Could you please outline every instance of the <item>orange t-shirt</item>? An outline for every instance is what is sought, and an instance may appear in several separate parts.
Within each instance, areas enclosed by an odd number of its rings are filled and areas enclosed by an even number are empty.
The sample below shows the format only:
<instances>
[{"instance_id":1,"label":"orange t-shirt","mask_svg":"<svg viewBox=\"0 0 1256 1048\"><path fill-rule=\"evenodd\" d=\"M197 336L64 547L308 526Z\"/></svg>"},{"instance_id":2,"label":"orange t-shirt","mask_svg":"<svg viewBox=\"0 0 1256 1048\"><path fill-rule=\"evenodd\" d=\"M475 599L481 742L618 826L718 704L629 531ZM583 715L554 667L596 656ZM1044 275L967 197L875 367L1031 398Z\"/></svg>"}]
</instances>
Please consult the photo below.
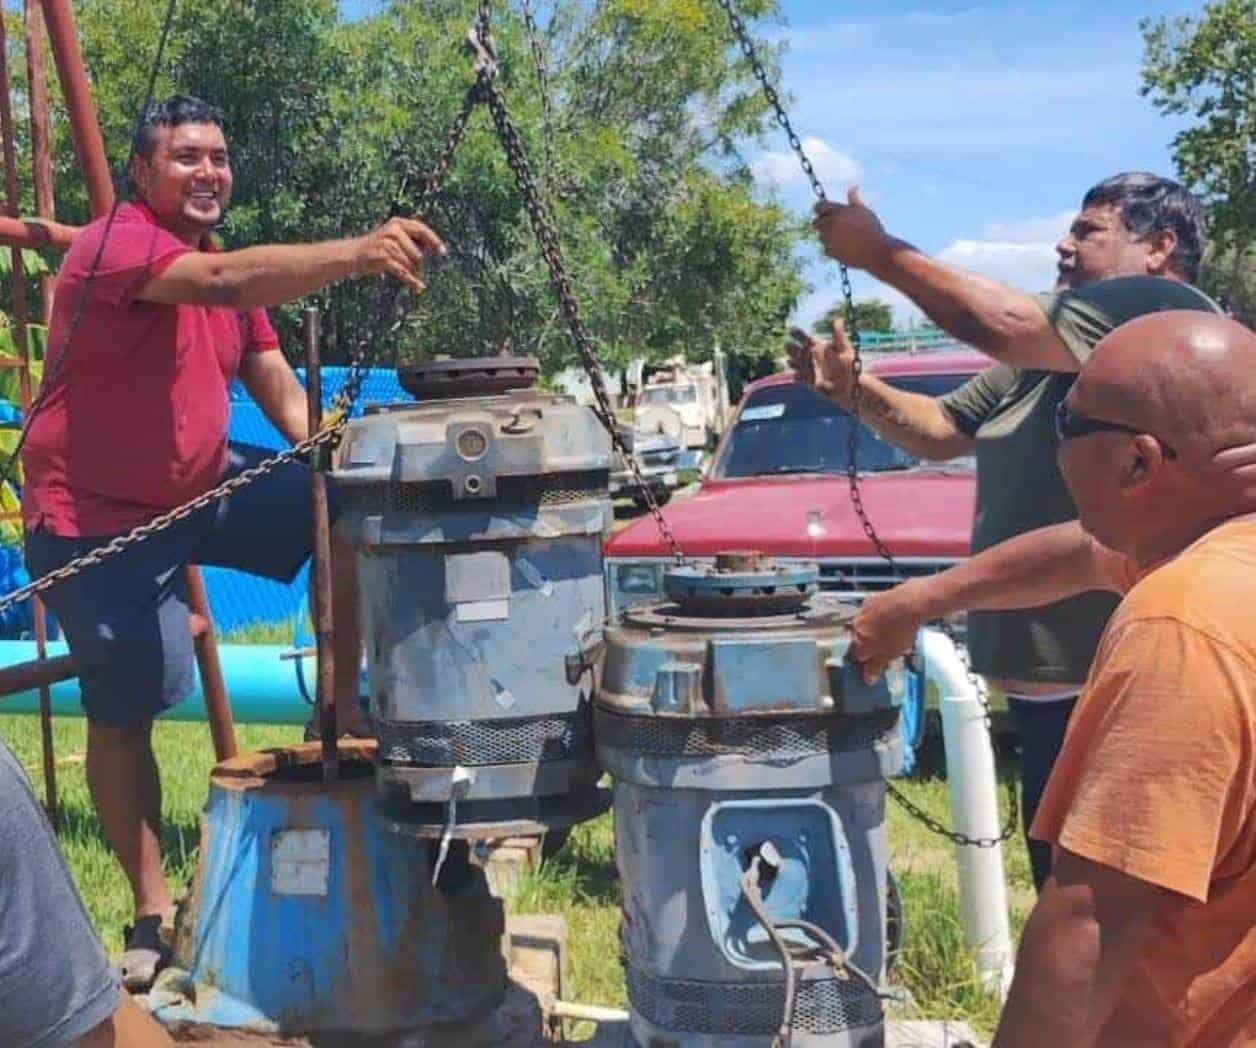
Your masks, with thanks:
<instances>
[{"instance_id":1,"label":"orange t-shirt","mask_svg":"<svg viewBox=\"0 0 1256 1048\"><path fill-rule=\"evenodd\" d=\"M1256 1045L1256 520L1245 516L1216 527L1172 560L1157 566L1134 585L1110 620L1030 835L1167 890L1120 1004L1098 1042L1105 1045L1230 1047Z\"/></svg>"}]
</instances>

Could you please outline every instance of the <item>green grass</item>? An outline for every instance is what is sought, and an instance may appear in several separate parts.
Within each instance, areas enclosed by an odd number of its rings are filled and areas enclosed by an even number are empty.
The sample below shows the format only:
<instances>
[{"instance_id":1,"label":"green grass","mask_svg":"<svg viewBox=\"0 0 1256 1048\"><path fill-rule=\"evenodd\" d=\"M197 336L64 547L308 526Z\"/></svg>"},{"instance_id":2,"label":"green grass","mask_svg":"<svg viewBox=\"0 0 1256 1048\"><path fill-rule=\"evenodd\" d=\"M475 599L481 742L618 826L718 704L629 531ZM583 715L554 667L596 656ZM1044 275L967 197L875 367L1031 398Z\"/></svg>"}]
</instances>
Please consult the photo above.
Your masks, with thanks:
<instances>
[{"instance_id":1,"label":"green grass","mask_svg":"<svg viewBox=\"0 0 1256 1048\"><path fill-rule=\"evenodd\" d=\"M982 991L962 940L953 849L890 804L891 865L899 879L906 917L906 944L894 979L910 991L912 1003L903 1016L961 1019L988 1035L997 1017L998 1002ZM610 817L605 816L576 829L566 847L541 869L525 875L513 893L512 908L518 912L562 914L570 931L564 992L571 1000L610 1005L624 1005L626 998L618 960L619 883L615 871ZM119 950L122 924L129 919L129 890L102 841L84 778L85 729L82 719L61 718L55 724L58 780L63 817L61 844L91 916L110 952ZM160 723L155 733L156 748L164 779L165 847L167 873L177 890L184 890L194 872L200 815L213 755L207 728L201 724ZM1027 855L1019 835L1004 848L1014 933L1018 934L1033 898ZM38 719L32 717L0 716L0 734L23 762L38 788L41 781ZM949 823L945 782L935 779L899 783L915 802ZM297 741L299 728L241 726L237 728L241 749L254 749Z\"/></svg>"},{"instance_id":2,"label":"green grass","mask_svg":"<svg viewBox=\"0 0 1256 1048\"><path fill-rule=\"evenodd\" d=\"M62 820L60 842L93 922L110 954L121 949L121 927L131 919L131 894L122 873L104 844L86 785L84 765L86 722L80 718L57 718L54 727L57 781ZM155 747L163 775L163 848L166 870L172 887L181 892L189 885L195 869L200 814L206 798L208 774L215 761L207 725L192 723L159 723L155 733ZM35 716L0 716L0 734L27 769L38 793L43 794L39 721ZM237 736L241 749L256 749L300 740L300 727L237 726Z\"/></svg>"}]
</instances>

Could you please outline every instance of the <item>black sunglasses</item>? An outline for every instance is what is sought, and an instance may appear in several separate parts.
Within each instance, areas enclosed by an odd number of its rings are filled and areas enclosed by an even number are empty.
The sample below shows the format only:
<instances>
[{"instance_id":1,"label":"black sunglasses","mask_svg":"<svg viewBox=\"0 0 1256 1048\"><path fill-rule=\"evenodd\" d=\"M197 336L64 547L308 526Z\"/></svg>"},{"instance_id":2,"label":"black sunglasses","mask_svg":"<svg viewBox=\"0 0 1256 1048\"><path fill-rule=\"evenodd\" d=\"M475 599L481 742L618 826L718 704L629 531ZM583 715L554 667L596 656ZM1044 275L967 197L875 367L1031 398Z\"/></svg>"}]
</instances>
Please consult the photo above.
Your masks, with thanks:
<instances>
[{"instance_id":1,"label":"black sunglasses","mask_svg":"<svg viewBox=\"0 0 1256 1048\"><path fill-rule=\"evenodd\" d=\"M1120 432L1136 435L1147 434L1144 429L1123 423L1090 417L1070 410L1067 401L1061 400L1057 405L1055 413L1055 433L1058 441L1062 441L1099 432ZM1172 447L1157 437L1167 458L1176 458L1177 454Z\"/></svg>"}]
</instances>

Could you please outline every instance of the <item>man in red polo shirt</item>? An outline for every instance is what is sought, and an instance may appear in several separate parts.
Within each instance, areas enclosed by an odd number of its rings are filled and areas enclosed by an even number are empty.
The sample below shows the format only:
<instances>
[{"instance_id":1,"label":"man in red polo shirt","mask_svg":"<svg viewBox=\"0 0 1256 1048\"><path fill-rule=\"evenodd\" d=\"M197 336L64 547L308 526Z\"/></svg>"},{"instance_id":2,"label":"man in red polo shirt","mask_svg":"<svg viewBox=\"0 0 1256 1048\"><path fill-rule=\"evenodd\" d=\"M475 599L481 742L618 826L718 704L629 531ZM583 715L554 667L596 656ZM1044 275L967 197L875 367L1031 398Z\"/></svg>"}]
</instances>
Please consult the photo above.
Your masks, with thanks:
<instances>
[{"instance_id":1,"label":"man in red polo shirt","mask_svg":"<svg viewBox=\"0 0 1256 1048\"><path fill-rule=\"evenodd\" d=\"M227 446L228 386L237 375L276 427L294 443L308 435L305 392L281 353L265 309L353 275L382 274L420 290L423 256L445 251L439 239L421 222L396 217L363 237L309 244L261 246L219 253L208 239L231 198L232 173L219 111L194 98L175 96L150 108L133 144L130 173L136 194L111 219L94 221L75 239L58 274L43 405L34 417L25 449L23 507L29 569L37 577L205 491L266 456L260 449ZM180 568L191 561L232 567L290 581L310 554L311 534L307 467L293 462L183 522L47 592L79 666L81 694L88 720L87 778L105 835L131 882L136 922L127 929L123 971L130 985L144 984L167 955L158 930L172 908L160 857L160 780L150 741L153 717L188 696L194 685L192 644ZM338 715L350 730L362 722L355 695L359 654L352 555L342 556L333 551Z\"/></svg>"}]
</instances>

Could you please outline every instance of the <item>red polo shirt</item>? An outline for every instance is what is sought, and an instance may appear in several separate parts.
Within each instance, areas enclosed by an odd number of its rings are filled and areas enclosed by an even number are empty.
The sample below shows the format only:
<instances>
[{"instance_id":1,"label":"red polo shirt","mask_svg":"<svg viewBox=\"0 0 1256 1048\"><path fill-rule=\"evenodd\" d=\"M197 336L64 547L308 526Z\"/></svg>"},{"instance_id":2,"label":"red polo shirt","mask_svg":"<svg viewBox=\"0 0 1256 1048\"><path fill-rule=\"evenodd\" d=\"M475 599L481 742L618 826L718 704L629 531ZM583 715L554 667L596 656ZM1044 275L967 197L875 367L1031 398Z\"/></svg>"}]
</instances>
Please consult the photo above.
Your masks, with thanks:
<instances>
[{"instance_id":1,"label":"red polo shirt","mask_svg":"<svg viewBox=\"0 0 1256 1048\"><path fill-rule=\"evenodd\" d=\"M225 467L229 388L245 353L278 349L278 340L264 310L149 303L135 298L137 292L179 257L192 249L160 226L143 202L119 206L85 298L83 289L104 233L106 219L93 221L74 239L57 276L45 369L54 379L30 429L24 452L23 520L28 531L39 527L60 536L99 536L124 531L207 490L219 480ZM83 308L82 319L67 350L65 337L76 309Z\"/></svg>"}]
</instances>

